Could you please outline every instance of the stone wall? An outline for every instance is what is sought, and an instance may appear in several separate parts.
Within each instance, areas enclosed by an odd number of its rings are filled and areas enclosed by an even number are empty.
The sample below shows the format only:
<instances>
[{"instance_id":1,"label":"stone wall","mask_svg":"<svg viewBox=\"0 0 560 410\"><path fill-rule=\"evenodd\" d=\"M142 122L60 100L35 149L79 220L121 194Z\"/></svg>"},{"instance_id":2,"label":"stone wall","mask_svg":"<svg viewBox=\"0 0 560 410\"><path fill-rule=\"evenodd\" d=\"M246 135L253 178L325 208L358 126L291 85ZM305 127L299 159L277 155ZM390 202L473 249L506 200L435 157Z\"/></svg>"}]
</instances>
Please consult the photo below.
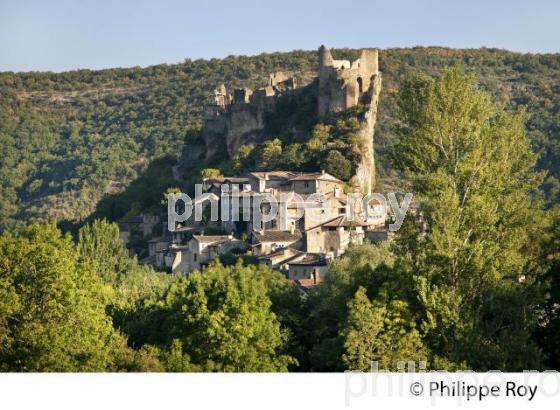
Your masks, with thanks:
<instances>
[{"instance_id":1,"label":"stone wall","mask_svg":"<svg viewBox=\"0 0 560 410\"><path fill-rule=\"evenodd\" d=\"M206 149L206 159L211 160L217 157L225 145L228 156L232 157L243 144L259 143L262 139L266 116L275 111L277 97L282 94L288 93L295 89L297 85L295 78L286 73L279 72L270 75L267 86L254 91L247 88L236 89L230 96L223 84L217 87L214 93L212 104L208 107L202 136Z\"/></svg>"},{"instance_id":2,"label":"stone wall","mask_svg":"<svg viewBox=\"0 0 560 410\"><path fill-rule=\"evenodd\" d=\"M309 87L317 92L317 112L319 120L325 119L328 115L361 104L365 109L359 120L362 151L362 157L351 181L355 189L368 194L375 185L374 176L375 166L374 161L373 140L381 82L381 74L378 68L378 51L374 49L365 49L361 51L360 58L352 62L345 60L334 60L329 49L322 45L319 50L319 63L316 87ZM277 98L281 95L290 95L297 87L296 79L286 73L279 72L269 76L268 83L262 88L254 91L247 88L237 89L231 95L222 84L214 92L213 101L208 110L205 124L202 135L205 147L205 157L208 161L224 159L220 157L225 151L231 158L243 144L259 144L265 136L266 118L275 112Z\"/></svg>"},{"instance_id":3,"label":"stone wall","mask_svg":"<svg viewBox=\"0 0 560 410\"><path fill-rule=\"evenodd\" d=\"M319 50L319 62L318 115L320 120L330 114L362 104L365 108L363 116L359 119L362 150L362 158L351 181L356 190L366 194L371 192L375 184L375 171L373 138L377 114L379 95L381 88L381 74L378 67L378 51L373 49L365 49L361 51L360 58L351 63L345 60L334 60L329 49L322 45Z\"/></svg>"}]
</instances>

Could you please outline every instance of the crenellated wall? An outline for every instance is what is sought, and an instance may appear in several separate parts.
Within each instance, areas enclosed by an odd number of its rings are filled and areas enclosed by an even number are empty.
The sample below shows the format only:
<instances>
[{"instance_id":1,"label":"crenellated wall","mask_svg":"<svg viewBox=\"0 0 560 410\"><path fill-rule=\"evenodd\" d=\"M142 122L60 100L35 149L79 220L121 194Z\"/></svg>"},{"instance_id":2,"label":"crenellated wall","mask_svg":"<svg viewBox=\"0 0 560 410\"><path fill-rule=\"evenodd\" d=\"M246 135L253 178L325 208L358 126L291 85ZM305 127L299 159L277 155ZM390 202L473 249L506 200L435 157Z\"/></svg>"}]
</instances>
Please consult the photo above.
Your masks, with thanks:
<instances>
[{"instance_id":1,"label":"crenellated wall","mask_svg":"<svg viewBox=\"0 0 560 410\"><path fill-rule=\"evenodd\" d=\"M264 87L254 91L248 88L235 89L231 96L222 83L214 92L212 103L207 108L203 137L206 150L206 159L213 159L225 145L229 156L233 156L242 145L260 142L265 125L265 120L267 115L274 112L276 107L276 97L282 94L287 93L295 89L297 84L294 78L283 72L279 72L270 75L268 84Z\"/></svg>"},{"instance_id":2,"label":"crenellated wall","mask_svg":"<svg viewBox=\"0 0 560 410\"><path fill-rule=\"evenodd\" d=\"M352 62L345 60L334 60L328 48L322 45L319 49L319 64L315 90L317 94L317 113L320 121L332 114L361 104L365 109L359 119L361 125L359 133L362 138L362 158L351 181L356 190L366 193L370 193L374 185L374 162L373 137L377 114L379 95L381 88L381 75L378 68L378 51L374 49L362 49L359 59ZM235 90L231 95L222 84L215 90L212 104L208 107L203 135L206 159L211 160L219 157L225 146L228 156L233 156L242 145L260 143L264 137L267 115L275 113L277 96L293 93L297 86L296 79L285 73L280 72L271 75L266 86L255 91L245 88Z\"/></svg>"},{"instance_id":3,"label":"crenellated wall","mask_svg":"<svg viewBox=\"0 0 560 410\"><path fill-rule=\"evenodd\" d=\"M322 45L319 50L318 107L319 120L325 118L328 114L347 109L360 104L365 108L363 116L359 120L361 125L359 133L362 141L362 157L352 181L354 187L364 193L370 193L375 185L374 145L373 141L381 83L381 74L378 67L378 51L374 49L363 49L359 59L352 62L345 60L334 60L329 49Z\"/></svg>"}]
</instances>

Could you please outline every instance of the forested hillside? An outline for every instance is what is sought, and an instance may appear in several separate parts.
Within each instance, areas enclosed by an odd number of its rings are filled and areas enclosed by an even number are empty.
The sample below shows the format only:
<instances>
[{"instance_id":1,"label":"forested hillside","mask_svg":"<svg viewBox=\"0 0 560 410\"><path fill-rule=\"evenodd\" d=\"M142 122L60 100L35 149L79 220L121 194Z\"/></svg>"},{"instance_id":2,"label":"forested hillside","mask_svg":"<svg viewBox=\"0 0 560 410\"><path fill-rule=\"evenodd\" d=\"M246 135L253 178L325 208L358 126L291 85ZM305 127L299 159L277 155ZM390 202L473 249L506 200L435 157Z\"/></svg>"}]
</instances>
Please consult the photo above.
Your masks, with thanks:
<instances>
[{"instance_id":1,"label":"forested hillside","mask_svg":"<svg viewBox=\"0 0 560 410\"><path fill-rule=\"evenodd\" d=\"M395 145L390 164L404 176L421 204L423 229L413 212L406 217L394 240L350 246L342 256L331 261L320 282L303 293L295 282L263 265L229 255L187 275L167 275L130 258L117 224L98 219L81 227L74 238L51 224L34 223L20 230L6 230L0 234L0 372L93 371L245 372L370 370L374 361L384 370L396 370L399 362L426 361L428 370L522 371L560 369L560 208L546 209L541 197L535 194L542 182L525 128L523 112L511 113L477 85L474 75L465 75L458 69L446 69L433 78L408 76L397 94L395 84L388 80L380 140ZM39 106L19 108L16 95L12 109L23 113L2 124L16 128L11 145L4 145L5 176L12 172L22 188L27 190L38 173L43 181L35 192L17 192L18 184L2 187L25 196L31 205L43 195L89 194L78 189L85 185L100 189L119 178L134 179L120 197L144 207L162 200L158 192L169 180L169 158L150 160L173 150L157 119L151 118L137 135L152 129L151 137L139 142L119 128L121 118L117 116L114 124L82 122L82 131L92 127L104 136L65 129L55 121L73 105L63 105L42 119ZM505 86L488 81L488 87L504 93ZM101 208L111 208L110 195L101 201ZM137 179L135 167L141 171L143 157L146 169ZM529 124L545 115L537 110ZM124 141L106 146L116 135ZM110 111L102 98L95 103ZM390 122L393 112L402 124ZM138 108L142 99L130 96ZM533 141L544 133L532 131Z\"/></svg>"},{"instance_id":2,"label":"forested hillside","mask_svg":"<svg viewBox=\"0 0 560 410\"><path fill-rule=\"evenodd\" d=\"M62 73L0 73L0 229L11 228L38 219L79 221L91 214L104 194L120 192L149 169L155 175L145 193L143 183L136 184L136 194L153 197L156 204L161 198L161 192L173 184L170 166L180 154L185 140L200 123L205 101L215 86L223 81L227 87L261 87L269 73L281 70L294 72L300 83L308 83L315 73L316 51L295 51L247 57L232 56L224 59L186 61L180 64L96 71L84 70ZM524 55L495 49L457 50L440 48L382 49L380 56L383 84L376 136L378 173L383 177L394 177L388 164L387 148L394 141L396 118L396 94L405 80L416 72L431 76L438 73L446 66L459 66L468 72L474 72L482 89L488 90L497 102L510 108L520 105L527 107L528 115L526 125L534 149L541 154L539 166L549 172L544 188L550 200L557 202L560 189L560 55ZM336 58L357 58L356 50L333 50ZM162 159L149 168L158 157Z\"/></svg>"}]
</instances>

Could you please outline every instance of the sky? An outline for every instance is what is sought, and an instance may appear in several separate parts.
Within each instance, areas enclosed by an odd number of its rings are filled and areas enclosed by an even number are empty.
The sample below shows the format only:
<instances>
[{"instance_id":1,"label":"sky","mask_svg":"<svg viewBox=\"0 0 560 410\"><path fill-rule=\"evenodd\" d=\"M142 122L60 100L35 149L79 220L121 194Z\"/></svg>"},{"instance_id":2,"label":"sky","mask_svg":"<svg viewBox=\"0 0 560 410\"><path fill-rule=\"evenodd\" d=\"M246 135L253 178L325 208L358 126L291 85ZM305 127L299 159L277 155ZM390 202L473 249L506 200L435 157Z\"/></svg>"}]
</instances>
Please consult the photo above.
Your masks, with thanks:
<instances>
[{"instance_id":1,"label":"sky","mask_svg":"<svg viewBox=\"0 0 560 410\"><path fill-rule=\"evenodd\" d=\"M140 66L182 62L187 58L219 58L231 55L252 55L266 52L315 49L322 44L332 47L375 47L382 48L425 46L443 46L462 48L497 47L521 52L542 53L560 52L560 0L383 0L274 0L183 0L135 0L0 0L0 71L64 71L85 68L93 69Z\"/></svg>"}]
</instances>

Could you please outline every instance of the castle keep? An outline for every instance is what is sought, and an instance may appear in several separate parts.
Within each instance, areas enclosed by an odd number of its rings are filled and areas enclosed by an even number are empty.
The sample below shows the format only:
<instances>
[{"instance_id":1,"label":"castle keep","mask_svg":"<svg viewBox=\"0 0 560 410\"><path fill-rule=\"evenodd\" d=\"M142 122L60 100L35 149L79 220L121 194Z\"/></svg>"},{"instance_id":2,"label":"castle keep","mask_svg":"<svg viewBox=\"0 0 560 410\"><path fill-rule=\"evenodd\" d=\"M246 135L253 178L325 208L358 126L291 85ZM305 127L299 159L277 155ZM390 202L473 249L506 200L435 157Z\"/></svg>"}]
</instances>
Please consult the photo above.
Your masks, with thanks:
<instances>
[{"instance_id":1,"label":"castle keep","mask_svg":"<svg viewBox=\"0 0 560 410\"><path fill-rule=\"evenodd\" d=\"M360 58L352 62L345 60L334 60L329 49L322 45L319 50L318 103L318 115L320 120L329 113L350 108L362 103L365 109L363 117L359 119L361 126L359 132L362 148L362 156L354 177L357 186L363 193L371 193L375 182L375 170L373 137L380 91L381 91L381 74L378 68L378 51L373 49L362 49Z\"/></svg>"},{"instance_id":2,"label":"castle keep","mask_svg":"<svg viewBox=\"0 0 560 410\"><path fill-rule=\"evenodd\" d=\"M361 51L360 58L352 62L345 60L334 60L328 47L320 46L318 56L318 74L316 80L305 88L316 94L318 120L323 120L330 114L353 107L359 104L365 108L359 118L362 155L351 182L356 188L365 193L371 192L374 181L374 163L373 136L377 113L378 100L381 87L381 75L378 68L378 51L373 49L365 49ZM289 96L296 92L297 83L294 77L282 72L270 75L266 86L254 91L247 88L235 89L231 94L223 84L217 87L207 108L202 138L205 147L193 148L187 161L203 156L207 160L218 159L224 155L233 156L242 145L260 143L265 139L266 118L275 113L277 101L280 96Z\"/></svg>"},{"instance_id":3,"label":"castle keep","mask_svg":"<svg viewBox=\"0 0 560 410\"><path fill-rule=\"evenodd\" d=\"M360 103L366 105L371 104L370 86L375 87L379 77L378 64L378 51L371 49L362 49L360 58L352 62L345 60L334 60L329 49L322 45L319 50L318 91L318 115L320 119L324 118L328 113L350 108Z\"/></svg>"}]
</instances>

